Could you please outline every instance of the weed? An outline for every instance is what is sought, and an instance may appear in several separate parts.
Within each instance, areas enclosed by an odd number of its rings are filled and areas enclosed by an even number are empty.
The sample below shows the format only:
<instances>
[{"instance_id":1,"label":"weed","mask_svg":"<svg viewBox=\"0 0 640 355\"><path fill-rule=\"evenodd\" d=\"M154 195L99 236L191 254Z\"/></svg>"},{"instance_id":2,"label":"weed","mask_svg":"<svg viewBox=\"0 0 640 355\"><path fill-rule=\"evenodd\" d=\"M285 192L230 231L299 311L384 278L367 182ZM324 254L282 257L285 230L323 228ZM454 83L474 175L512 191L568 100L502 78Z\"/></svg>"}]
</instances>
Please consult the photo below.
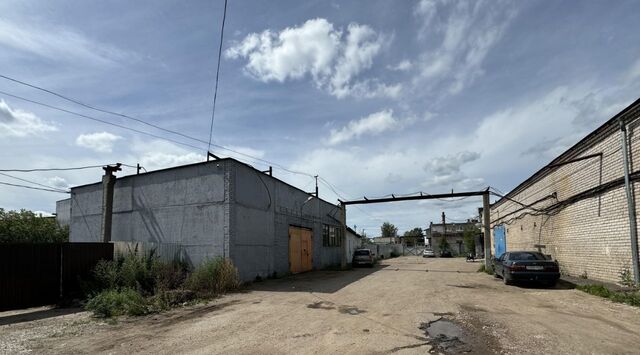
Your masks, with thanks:
<instances>
[{"instance_id":1,"label":"weed","mask_svg":"<svg viewBox=\"0 0 640 355\"><path fill-rule=\"evenodd\" d=\"M221 258L207 259L193 271L188 277L185 283L186 288L192 290L200 297L211 297L238 288L240 284L238 272L230 260Z\"/></svg>"},{"instance_id":2,"label":"weed","mask_svg":"<svg viewBox=\"0 0 640 355\"><path fill-rule=\"evenodd\" d=\"M576 288L584 292L601 297L606 298L614 302L627 304L633 306L640 307L640 291L635 290L629 291L612 291L604 286L600 285L577 285Z\"/></svg>"},{"instance_id":3,"label":"weed","mask_svg":"<svg viewBox=\"0 0 640 355\"><path fill-rule=\"evenodd\" d=\"M135 290L128 288L119 290L111 289L102 291L90 299L85 306L86 309L92 311L96 316L103 317L109 317L121 315L139 316L149 313L147 303L142 295Z\"/></svg>"},{"instance_id":4,"label":"weed","mask_svg":"<svg viewBox=\"0 0 640 355\"><path fill-rule=\"evenodd\" d=\"M588 279L588 274L586 270L581 274L580 273L579 278L582 279Z\"/></svg>"},{"instance_id":5,"label":"weed","mask_svg":"<svg viewBox=\"0 0 640 355\"><path fill-rule=\"evenodd\" d=\"M629 268L630 267L624 267L619 274L620 280L620 284L624 286L630 287L634 287L636 286L634 278L632 273Z\"/></svg>"},{"instance_id":6,"label":"weed","mask_svg":"<svg viewBox=\"0 0 640 355\"><path fill-rule=\"evenodd\" d=\"M491 266L487 267L483 264L478 268L477 272L484 272L490 275L493 275L494 273L493 267Z\"/></svg>"}]
</instances>

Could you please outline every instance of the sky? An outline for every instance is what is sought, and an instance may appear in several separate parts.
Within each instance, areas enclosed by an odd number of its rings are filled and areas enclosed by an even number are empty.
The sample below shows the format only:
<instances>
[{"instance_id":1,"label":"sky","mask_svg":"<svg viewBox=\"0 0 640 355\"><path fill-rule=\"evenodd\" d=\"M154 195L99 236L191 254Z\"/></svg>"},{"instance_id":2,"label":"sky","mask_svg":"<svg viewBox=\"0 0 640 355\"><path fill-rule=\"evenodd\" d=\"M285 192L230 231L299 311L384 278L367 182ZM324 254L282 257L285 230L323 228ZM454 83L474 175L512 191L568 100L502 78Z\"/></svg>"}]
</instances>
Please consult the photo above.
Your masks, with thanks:
<instances>
[{"instance_id":1,"label":"sky","mask_svg":"<svg viewBox=\"0 0 640 355\"><path fill-rule=\"evenodd\" d=\"M219 81L211 150L220 157L233 156L261 170L274 162L274 176L307 191L314 191L313 175L320 175L320 197L328 201L394 194L460 192L492 187L506 193L640 96L640 31L636 31L639 1L452 1L448 0L392 1L236 1L228 3L220 65ZM205 160L212 113L212 104L224 1L19 1L0 1L0 75L45 88L89 105L133 117L185 135L177 135L122 117L99 112L0 77L0 169L61 168L115 163L142 164L147 171ZM381 222L390 221L403 231L440 221L443 210L449 222L463 221L476 215L482 199L474 197L455 201L440 200L352 206L347 210L347 223L370 236L379 235ZM5 172L0 182L31 185L20 178L59 189L100 181L101 168L83 170L21 173ZM0 208L52 212L65 194L0 185ZM151 134L142 134L20 99L16 96ZM125 167L118 177L135 173L135 168Z\"/></svg>"}]
</instances>

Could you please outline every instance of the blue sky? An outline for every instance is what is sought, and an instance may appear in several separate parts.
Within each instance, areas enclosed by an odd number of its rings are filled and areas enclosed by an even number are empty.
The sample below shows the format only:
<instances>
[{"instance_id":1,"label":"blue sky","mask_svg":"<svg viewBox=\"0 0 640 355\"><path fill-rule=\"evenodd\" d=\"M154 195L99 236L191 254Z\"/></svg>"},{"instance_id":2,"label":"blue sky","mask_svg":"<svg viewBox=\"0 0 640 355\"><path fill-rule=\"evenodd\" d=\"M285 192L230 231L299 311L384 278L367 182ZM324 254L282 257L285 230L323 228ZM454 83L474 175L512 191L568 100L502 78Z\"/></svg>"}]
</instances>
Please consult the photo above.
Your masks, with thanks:
<instances>
[{"instance_id":1,"label":"blue sky","mask_svg":"<svg viewBox=\"0 0 640 355\"><path fill-rule=\"evenodd\" d=\"M640 31L635 31L640 5L637 1L421 1L304 1L229 1L213 139L214 143L300 171L322 176L346 198L417 192L463 191L491 186L508 191L640 96ZM208 137L223 2L116 1L106 2L60 1L4 1L0 3L0 74L50 89L100 107L130 115L205 141ZM201 147L195 149L80 118L0 94L0 163L4 169L77 166L121 162L134 165L139 162L149 170L203 160L206 145L126 120L93 111L0 78L0 90ZM375 235L384 219L396 224L401 231L439 220L443 209L452 220L462 220L476 213L479 198L452 202L434 201L362 206L348 210L348 223ZM1 186L0 207L52 211L60 194ZM12 175L61 188L99 181L101 169L83 171L35 173ZM310 177L275 169L275 176L309 191L314 188ZM338 197L328 186L320 185L321 197L334 203ZM265 163L235 155L262 170ZM3 175L0 182L22 183ZM214 149L222 157L230 153Z\"/></svg>"}]
</instances>

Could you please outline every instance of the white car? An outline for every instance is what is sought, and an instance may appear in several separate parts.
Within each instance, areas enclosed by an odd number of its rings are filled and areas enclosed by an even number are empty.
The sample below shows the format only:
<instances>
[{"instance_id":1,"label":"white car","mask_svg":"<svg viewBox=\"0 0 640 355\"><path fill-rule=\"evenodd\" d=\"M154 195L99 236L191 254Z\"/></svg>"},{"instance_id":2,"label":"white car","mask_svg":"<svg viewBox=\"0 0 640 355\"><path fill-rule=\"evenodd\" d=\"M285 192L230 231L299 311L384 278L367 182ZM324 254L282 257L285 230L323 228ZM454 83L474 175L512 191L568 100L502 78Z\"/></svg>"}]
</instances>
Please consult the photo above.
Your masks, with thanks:
<instances>
[{"instance_id":1,"label":"white car","mask_svg":"<svg viewBox=\"0 0 640 355\"><path fill-rule=\"evenodd\" d=\"M426 249L426 247L423 251L423 257L435 257L435 254L433 250L431 249Z\"/></svg>"}]
</instances>

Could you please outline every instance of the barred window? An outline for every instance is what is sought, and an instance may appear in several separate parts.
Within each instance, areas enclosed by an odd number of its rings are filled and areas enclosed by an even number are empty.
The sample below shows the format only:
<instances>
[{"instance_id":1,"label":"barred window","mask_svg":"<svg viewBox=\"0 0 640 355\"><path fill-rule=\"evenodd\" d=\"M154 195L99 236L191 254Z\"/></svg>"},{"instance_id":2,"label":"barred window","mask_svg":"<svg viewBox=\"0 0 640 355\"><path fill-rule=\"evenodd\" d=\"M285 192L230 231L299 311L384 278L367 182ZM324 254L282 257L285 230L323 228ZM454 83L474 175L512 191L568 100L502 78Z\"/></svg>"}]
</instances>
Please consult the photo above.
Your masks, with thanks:
<instances>
[{"instance_id":1,"label":"barred window","mask_svg":"<svg viewBox=\"0 0 640 355\"><path fill-rule=\"evenodd\" d=\"M338 226L328 225L323 225L323 246L332 247L340 247L342 244L343 235L342 231L342 227Z\"/></svg>"}]
</instances>

